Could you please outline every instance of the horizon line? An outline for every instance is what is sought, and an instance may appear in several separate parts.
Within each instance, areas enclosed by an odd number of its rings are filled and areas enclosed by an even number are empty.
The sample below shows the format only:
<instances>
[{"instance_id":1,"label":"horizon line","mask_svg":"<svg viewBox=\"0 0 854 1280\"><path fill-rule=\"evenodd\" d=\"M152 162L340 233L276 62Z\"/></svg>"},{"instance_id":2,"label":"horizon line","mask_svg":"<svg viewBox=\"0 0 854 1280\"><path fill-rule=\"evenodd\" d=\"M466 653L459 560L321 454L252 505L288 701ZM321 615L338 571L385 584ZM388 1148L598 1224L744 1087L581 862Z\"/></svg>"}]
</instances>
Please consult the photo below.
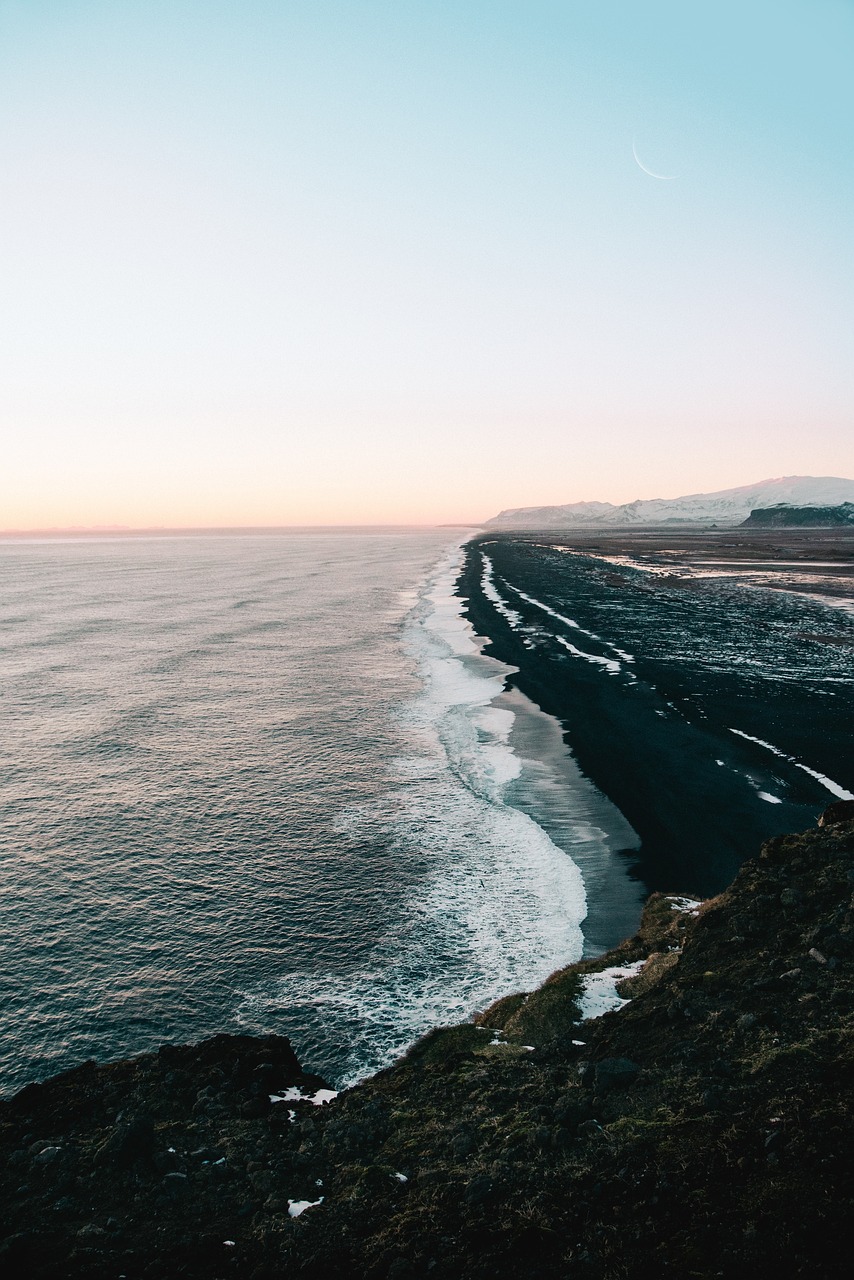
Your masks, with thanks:
<instances>
[{"instance_id":1,"label":"horizon line","mask_svg":"<svg viewBox=\"0 0 854 1280\"><path fill-rule=\"evenodd\" d=\"M165 536L217 534L273 534L283 532L310 531L409 530L444 528L482 528L485 521L397 522L360 522L283 524L271 525L193 525L189 526L171 525L82 525L0 529L0 538L139 536Z\"/></svg>"}]
</instances>

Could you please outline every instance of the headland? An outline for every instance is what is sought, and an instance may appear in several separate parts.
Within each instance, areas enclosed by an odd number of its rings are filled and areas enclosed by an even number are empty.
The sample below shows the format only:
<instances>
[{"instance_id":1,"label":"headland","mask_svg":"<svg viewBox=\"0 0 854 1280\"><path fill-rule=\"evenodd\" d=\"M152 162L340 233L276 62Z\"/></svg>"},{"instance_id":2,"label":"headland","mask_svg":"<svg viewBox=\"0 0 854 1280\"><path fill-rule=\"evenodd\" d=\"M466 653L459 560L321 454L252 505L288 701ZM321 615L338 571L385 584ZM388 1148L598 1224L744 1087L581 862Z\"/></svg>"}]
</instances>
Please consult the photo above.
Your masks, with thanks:
<instances>
[{"instance_id":1,"label":"headland","mask_svg":"<svg viewBox=\"0 0 854 1280\"><path fill-rule=\"evenodd\" d=\"M284 1038L223 1037L106 1065L86 1064L0 1103L4 1275L32 1280L310 1277L383 1278L555 1277L612 1278L773 1276L836 1280L847 1273L854 1184L850 1137L854 1100L854 804L832 806L819 828L769 841L722 895L702 903L657 894L648 901L638 934L608 955L560 970L535 993L505 998L472 1022L428 1034L398 1064L322 1106L322 1081L305 1074ZM605 993L612 1011L583 1021Z\"/></svg>"}]
</instances>

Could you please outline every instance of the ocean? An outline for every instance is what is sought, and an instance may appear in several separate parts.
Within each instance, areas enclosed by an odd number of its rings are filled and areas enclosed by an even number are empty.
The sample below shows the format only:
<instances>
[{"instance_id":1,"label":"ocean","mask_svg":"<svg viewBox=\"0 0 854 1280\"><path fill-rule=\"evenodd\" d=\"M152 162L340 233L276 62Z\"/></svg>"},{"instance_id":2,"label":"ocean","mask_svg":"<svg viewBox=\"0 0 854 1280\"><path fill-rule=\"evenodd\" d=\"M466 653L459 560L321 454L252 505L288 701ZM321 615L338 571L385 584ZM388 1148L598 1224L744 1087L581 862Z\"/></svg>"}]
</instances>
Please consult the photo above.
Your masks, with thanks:
<instances>
[{"instance_id":1,"label":"ocean","mask_svg":"<svg viewBox=\"0 0 854 1280\"><path fill-rule=\"evenodd\" d=\"M288 1034L305 1066L341 1088L388 1064L429 1028L458 1020L506 993L535 986L557 967L612 944L632 930L643 891L628 873L638 837L620 813L579 769L556 722L505 681L514 668L485 654L455 593L466 532L437 530L15 540L0 543L0 684L3 712L0 746L0 1002L4 1011L0 1088L5 1094L91 1057L102 1061L227 1030Z\"/></svg>"}]
</instances>

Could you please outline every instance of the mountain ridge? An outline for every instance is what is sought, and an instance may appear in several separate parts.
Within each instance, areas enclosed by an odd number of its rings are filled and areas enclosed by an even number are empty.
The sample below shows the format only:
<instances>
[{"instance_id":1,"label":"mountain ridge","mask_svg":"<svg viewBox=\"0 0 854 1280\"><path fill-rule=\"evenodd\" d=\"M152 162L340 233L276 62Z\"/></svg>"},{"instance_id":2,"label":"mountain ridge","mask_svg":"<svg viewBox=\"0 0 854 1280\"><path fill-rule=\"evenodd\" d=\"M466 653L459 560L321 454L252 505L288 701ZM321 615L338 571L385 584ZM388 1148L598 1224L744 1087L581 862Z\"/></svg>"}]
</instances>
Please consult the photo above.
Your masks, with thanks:
<instances>
[{"instance_id":1,"label":"mountain ridge","mask_svg":"<svg viewBox=\"0 0 854 1280\"><path fill-rule=\"evenodd\" d=\"M747 518L753 509L782 505L828 507L854 501L854 480L840 477L784 476L710 493L696 493L669 499L639 499L618 505L605 502L587 501L558 505L506 509L485 522L485 528L518 529L592 527L618 527L675 523L714 523L735 525Z\"/></svg>"}]
</instances>

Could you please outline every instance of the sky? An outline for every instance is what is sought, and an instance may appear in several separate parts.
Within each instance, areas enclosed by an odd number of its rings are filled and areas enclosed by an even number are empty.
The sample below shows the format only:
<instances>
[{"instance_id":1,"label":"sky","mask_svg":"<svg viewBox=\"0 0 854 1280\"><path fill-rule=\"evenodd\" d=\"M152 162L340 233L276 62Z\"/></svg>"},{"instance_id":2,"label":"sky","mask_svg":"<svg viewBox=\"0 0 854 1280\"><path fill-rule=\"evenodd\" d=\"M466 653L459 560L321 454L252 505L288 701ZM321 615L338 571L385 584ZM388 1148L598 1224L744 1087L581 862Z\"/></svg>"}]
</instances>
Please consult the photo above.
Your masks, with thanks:
<instances>
[{"instance_id":1,"label":"sky","mask_svg":"<svg viewBox=\"0 0 854 1280\"><path fill-rule=\"evenodd\" d=\"M0 0L0 528L478 522L509 506L680 496L791 474L854 476L854 238L854 4L838 0L247 0Z\"/></svg>"}]
</instances>

